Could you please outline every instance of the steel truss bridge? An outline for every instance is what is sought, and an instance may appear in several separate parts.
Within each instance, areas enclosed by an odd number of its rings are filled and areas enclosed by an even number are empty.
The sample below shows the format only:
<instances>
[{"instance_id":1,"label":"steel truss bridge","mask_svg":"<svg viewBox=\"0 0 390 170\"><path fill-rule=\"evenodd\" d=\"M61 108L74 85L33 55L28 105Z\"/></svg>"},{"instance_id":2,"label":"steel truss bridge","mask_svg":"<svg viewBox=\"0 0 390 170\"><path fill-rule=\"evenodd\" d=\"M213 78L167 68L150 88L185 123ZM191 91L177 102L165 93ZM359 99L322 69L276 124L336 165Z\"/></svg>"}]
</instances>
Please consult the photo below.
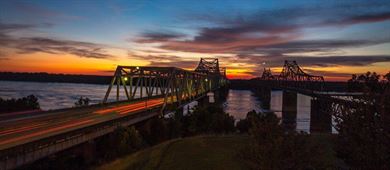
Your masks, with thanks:
<instances>
[{"instance_id":1,"label":"steel truss bridge","mask_svg":"<svg viewBox=\"0 0 390 170\"><path fill-rule=\"evenodd\" d=\"M212 58L202 58L194 71L186 70L174 67L152 67L130 66L117 66L116 70L104 98L102 103L84 107L64 109L34 113L4 114L0 115L0 170L7 169L12 169L66 149L89 141L112 132L119 126L129 126L180 108L190 102L207 97L207 93L211 91L215 91L227 85L228 81L226 77L226 69L220 68L218 59ZM114 93L114 99L109 98ZM120 97L125 96L124 100Z\"/></svg>"},{"instance_id":2,"label":"steel truss bridge","mask_svg":"<svg viewBox=\"0 0 390 170\"><path fill-rule=\"evenodd\" d=\"M281 73L278 75L273 75L270 69L264 68L263 72L260 78L254 80L261 81L261 83L271 87L276 88L289 89L297 91L307 91L305 92L314 91L323 91L324 85L324 78L321 76L312 75L305 72L300 68L296 61L290 61L286 60L282 69Z\"/></svg>"},{"instance_id":3,"label":"steel truss bridge","mask_svg":"<svg viewBox=\"0 0 390 170\"><path fill-rule=\"evenodd\" d=\"M378 107L373 105L367 104L367 96L363 93L355 92L357 93L345 92L329 92L325 85L324 78L321 76L312 75L304 72L299 66L296 61L285 61L281 73L277 75L272 74L271 70L265 68L260 78L252 79L253 91L262 99L263 108L270 109L271 90L276 89L283 90L283 109L286 104L286 110L292 111L286 114L296 118L297 104L297 92L312 97L311 102L311 119L310 128L317 132L332 132L332 117L337 118L348 109L352 114L354 110L370 107ZM388 100L389 96L385 96L378 95L379 98L373 101L383 101ZM284 99L285 95L288 99Z\"/></svg>"}]
</instances>

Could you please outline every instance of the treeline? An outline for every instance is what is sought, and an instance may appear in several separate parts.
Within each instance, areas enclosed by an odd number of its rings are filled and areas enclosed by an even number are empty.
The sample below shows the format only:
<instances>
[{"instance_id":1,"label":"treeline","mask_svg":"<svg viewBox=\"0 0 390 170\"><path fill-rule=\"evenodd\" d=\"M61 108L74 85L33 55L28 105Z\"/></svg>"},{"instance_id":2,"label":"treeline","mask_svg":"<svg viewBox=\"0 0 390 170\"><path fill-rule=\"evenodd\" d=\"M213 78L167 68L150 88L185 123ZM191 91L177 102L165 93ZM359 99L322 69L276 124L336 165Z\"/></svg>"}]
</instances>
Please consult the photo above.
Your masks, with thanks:
<instances>
[{"instance_id":1,"label":"treeline","mask_svg":"<svg viewBox=\"0 0 390 170\"><path fill-rule=\"evenodd\" d=\"M108 76L86 75L82 75L60 74L52 74L41 72L43 73L30 73L24 72L26 73L6 72L0 72L0 80L7 81L22 81L43 82L49 82L70 83L76 83L97 84L109 84L112 78L112 76Z\"/></svg>"},{"instance_id":2,"label":"treeline","mask_svg":"<svg viewBox=\"0 0 390 170\"><path fill-rule=\"evenodd\" d=\"M40 109L40 105L38 101L38 98L33 95L29 95L29 96L17 99L11 98L13 99L2 99L0 96L0 114L2 113L6 113L13 112L31 110Z\"/></svg>"},{"instance_id":3,"label":"treeline","mask_svg":"<svg viewBox=\"0 0 390 170\"><path fill-rule=\"evenodd\" d=\"M366 74L358 75L353 75L351 79L348 82L349 91L356 91L363 92L364 96L354 97L354 100L360 102L356 104L343 105L344 108L338 111L334 110L332 114L336 123L336 129L339 133L335 142L336 150L338 156L351 166L351 169L390 169L390 72L384 75L379 75L374 72L367 72Z\"/></svg>"},{"instance_id":4,"label":"treeline","mask_svg":"<svg viewBox=\"0 0 390 170\"><path fill-rule=\"evenodd\" d=\"M348 91L354 92L358 92L373 93L382 94L390 85L390 70L388 73L384 75L380 75L375 72L368 72L364 74L358 75L353 74L351 80L350 78L347 82L348 86Z\"/></svg>"}]
</instances>

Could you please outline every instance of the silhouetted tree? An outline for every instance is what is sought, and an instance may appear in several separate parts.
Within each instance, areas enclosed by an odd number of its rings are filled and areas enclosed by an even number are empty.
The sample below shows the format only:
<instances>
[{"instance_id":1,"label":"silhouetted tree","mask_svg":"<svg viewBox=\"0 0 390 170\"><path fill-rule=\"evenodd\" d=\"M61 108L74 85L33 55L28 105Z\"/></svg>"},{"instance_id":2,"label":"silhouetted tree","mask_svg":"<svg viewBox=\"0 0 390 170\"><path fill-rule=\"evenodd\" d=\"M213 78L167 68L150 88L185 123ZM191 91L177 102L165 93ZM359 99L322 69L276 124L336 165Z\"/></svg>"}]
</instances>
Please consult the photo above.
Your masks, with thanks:
<instances>
[{"instance_id":1,"label":"silhouetted tree","mask_svg":"<svg viewBox=\"0 0 390 170\"><path fill-rule=\"evenodd\" d=\"M390 169L390 88L388 82L379 82L376 75L365 74L360 76L359 80L365 89L365 95L359 98L359 103L346 105L338 112L333 113L336 123L336 128L339 133L336 141L336 149L338 156L344 160L350 166L354 169ZM351 80L355 78L353 76Z\"/></svg>"},{"instance_id":2,"label":"silhouetted tree","mask_svg":"<svg viewBox=\"0 0 390 170\"><path fill-rule=\"evenodd\" d=\"M90 101L91 100L87 97L83 98L84 97L80 97L76 103L75 101L75 106L77 107L88 106Z\"/></svg>"},{"instance_id":3,"label":"silhouetted tree","mask_svg":"<svg viewBox=\"0 0 390 170\"><path fill-rule=\"evenodd\" d=\"M255 141L243 151L242 155L244 159L243 160L247 162L250 167L254 169L320 169L331 168L325 161L324 155L321 147L315 143L313 143L308 134L302 132L290 131L285 131L283 127L279 123L280 121L274 113L259 113L255 115L251 113L248 119L251 123L249 133Z\"/></svg>"},{"instance_id":4,"label":"silhouetted tree","mask_svg":"<svg viewBox=\"0 0 390 170\"><path fill-rule=\"evenodd\" d=\"M190 113L183 117L183 126L186 136L190 135L206 133L227 133L235 131L234 122L234 118L230 115L224 112L222 108L218 106L214 105L210 105L203 107L196 107L192 113Z\"/></svg>"},{"instance_id":5,"label":"silhouetted tree","mask_svg":"<svg viewBox=\"0 0 390 170\"><path fill-rule=\"evenodd\" d=\"M390 70L388 73L383 76L385 80L388 80L386 81L390 82Z\"/></svg>"},{"instance_id":6,"label":"silhouetted tree","mask_svg":"<svg viewBox=\"0 0 390 170\"><path fill-rule=\"evenodd\" d=\"M257 114L255 110L248 112L245 119L241 119L241 120L237 122L236 127L239 131L239 132L243 133L247 133L248 132L251 127L252 129L252 122L255 117L256 119Z\"/></svg>"},{"instance_id":7,"label":"silhouetted tree","mask_svg":"<svg viewBox=\"0 0 390 170\"><path fill-rule=\"evenodd\" d=\"M147 121L141 126L140 127L140 133L145 141L146 142L151 145L154 145L159 143L167 139L168 139L168 135L167 131L168 129L165 121L164 118L154 118Z\"/></svg>"},{"instance_id":8,"label":"silhouetted tree","mask_svg":"<svg viewBox=\"0 0 390 170\"><path fill-rule=\"evenodd\" d=\"M40 104L39 106L38 98L33 95L29 95L29 96L17 99L11 99L5 100L1 98L0 99L0 113L12 112L29 110L40 109Z\"/></svg>"}]
</instances>

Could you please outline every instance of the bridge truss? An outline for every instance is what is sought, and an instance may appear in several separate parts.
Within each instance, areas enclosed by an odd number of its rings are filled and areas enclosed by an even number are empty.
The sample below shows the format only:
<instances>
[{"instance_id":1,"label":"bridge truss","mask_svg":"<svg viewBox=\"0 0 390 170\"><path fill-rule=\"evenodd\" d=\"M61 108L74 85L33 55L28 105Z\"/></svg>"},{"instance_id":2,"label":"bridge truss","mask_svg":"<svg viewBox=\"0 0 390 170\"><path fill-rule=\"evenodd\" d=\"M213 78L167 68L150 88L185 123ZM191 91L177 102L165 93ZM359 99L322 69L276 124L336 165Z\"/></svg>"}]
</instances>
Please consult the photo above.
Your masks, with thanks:
<instances>
[{"instance_id":1,"label":"bridge truss","mask_svg":"<svg viewBox=\"0 0 390 170\"><path fill-rule=\"evenodd\" d=\"M193 71L186 70L174 67L151 67L129 66L118 66L104 98L103 103L107 102L113 87L116 86L116 100L119 101L119 97L122 89L122 93L124 92L128 101L138 98L149 98L157 96L160 96L164 98L164 103L163 110L168 103L176 102L180 105L184 100L191 100L205 94L210 91L225 85L227 84L225 69L220 69L218 59L204 59L202 58L197 68Z\"/></svg>"},{"instance_id":2,"label":"bridge truss","mask_svg":"<svg viewBox=\"0 0 390 170\"><path fill-rule=\"evenodd\" d=\"M299 66L296 61L288 61L286 60L284 64L283 68L280 74L278 75L274 75L272 74L270 69L264 69L262 76L261 75L260 80L270 81L271 86L276 87L288 88L303 89L319 90L320 91L323 89L324 79L322 76L318 76L309 74L304 72Z\"/></svg>"},{"instance_id":3,"label":"bridge truss","mask_svg":"<svg viewBox=\"0 0 390 170\"><path fill-rule=\"evenodd\" d=\"M324 81L324 78L321 76L317 76L308 74L303 71L299 66L296 61L288 61L286 60L284 64L283 69L279 76L278 75L278 80L297 81Z\"/></svg>"}]
</instances>

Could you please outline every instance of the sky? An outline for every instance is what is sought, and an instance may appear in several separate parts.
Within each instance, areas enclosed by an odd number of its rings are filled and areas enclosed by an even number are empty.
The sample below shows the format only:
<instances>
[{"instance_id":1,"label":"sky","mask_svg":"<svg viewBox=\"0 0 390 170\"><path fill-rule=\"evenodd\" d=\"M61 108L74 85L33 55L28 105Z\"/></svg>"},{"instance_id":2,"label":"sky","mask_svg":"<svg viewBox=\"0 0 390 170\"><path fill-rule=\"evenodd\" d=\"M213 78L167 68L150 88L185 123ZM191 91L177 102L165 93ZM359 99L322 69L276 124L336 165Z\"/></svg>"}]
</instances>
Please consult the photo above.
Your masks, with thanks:
<instances>
[{"instance_id":1,"label":"sky","mask_svg":"<svg viewBox=\"0 0 390 170\"><path fill-rule=\"evenodd\" d=\"M226 67L229 78L247 79L260 76L264 68L271 68L273 74L278 74L282 69L285 60L294 60L309 74L324 76L328 81L343 81L349 79L352 74L360 74L369 71L385 74L390 71L390 1L386 0L342 0L317 1L247 0L177 0L169 1L139 0L113 1L97 0L1 0L0 5L0 71L25 72L39 72L100 75L112 75L117 65L146 66L172 66L192 70L196 67L201 57L208 58L219 58L220 65Z\"/></svg>"}]
</instances>

